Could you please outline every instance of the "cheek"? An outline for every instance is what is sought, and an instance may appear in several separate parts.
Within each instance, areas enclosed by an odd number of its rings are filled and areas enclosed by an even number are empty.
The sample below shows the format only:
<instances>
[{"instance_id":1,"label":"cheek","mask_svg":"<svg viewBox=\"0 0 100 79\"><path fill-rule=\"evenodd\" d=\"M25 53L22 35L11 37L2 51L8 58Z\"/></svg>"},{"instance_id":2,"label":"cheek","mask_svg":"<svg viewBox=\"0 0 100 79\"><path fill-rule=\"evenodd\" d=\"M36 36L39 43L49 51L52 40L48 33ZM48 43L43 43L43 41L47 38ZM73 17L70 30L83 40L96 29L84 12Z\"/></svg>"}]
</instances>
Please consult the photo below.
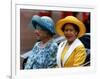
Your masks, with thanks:
<instances>
[{"instance_id":1,"label":"cheek","mask_svg":"<svg viewBox=\"0 0 100 79\"><path fill-rule=\"evenodd\" d=\"M72 40L76 38L77 33L73 32L69 32L68 34L68 32L64 32L65 37L70 40Z\"/></svg>"},{"instance_id":2,"label":"cheek","mask_svg":"<svg viewBox=\"0 0 100 79\"><path fill-rule=\"evenodd\" d=\"M45 37L46 35L47 34L43 31L41 31L40 34L41 37Z\"/></svg>"},{"instance_id":3,"label":"cheek","mask_svg":"<svg viewBox=\"0 0 100 79\"><path fill-rule=\"evenodd\" d=\"M75 37L77 37L77 33L76 32L72 32L72 36Z\"/></svg>"},{"instance_id":4,"label":"cheek","mask_svg":"<svg viewBox=\"0 0 100 79\"><path fill-rule=\"evenodd\" d=\"M76 32L74 33L76 37L78 36L78 32Z\"/></svg>"}]
</instances>

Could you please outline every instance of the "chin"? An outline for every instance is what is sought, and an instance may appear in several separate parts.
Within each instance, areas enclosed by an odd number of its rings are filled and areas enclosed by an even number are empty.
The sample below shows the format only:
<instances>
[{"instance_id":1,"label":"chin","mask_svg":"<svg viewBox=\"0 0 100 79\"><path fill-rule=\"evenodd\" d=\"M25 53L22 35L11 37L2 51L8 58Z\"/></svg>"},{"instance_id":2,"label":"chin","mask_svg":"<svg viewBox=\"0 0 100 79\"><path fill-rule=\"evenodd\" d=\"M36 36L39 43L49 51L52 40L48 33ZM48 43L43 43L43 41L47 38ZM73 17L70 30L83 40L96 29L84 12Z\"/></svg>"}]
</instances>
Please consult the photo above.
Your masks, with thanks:
<instances>
[{"instance_id":1,"label":"chin","mask_svg":"<svg viewBox=\"0 0 100 79\"><path fill-rule=\"evenodd\" d=\"M40 38L38 37L34 38L37 40L40 40Z\"/></svg>"},{"instance_id":2,"label":"chin","mask_svg":"<svg viewBox=\"0 0 100 79\"><path fill-rule=\"evenodd\" d=\"M67 38L68 42L73 42L75 40L73 39L68 39Z\"/></svg>"}]
</instances>

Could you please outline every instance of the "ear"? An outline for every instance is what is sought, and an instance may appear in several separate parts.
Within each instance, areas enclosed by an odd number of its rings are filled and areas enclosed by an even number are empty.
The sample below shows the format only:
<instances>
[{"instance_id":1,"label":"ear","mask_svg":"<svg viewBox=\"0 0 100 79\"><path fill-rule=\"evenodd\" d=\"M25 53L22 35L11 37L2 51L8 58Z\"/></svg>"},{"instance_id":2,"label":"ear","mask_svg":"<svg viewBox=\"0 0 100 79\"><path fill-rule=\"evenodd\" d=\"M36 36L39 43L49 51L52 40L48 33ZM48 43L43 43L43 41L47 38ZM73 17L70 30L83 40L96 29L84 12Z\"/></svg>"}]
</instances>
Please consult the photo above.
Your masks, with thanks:
<instances>
[{"instance_id":1,"label":"ear","mask_svg":"<svg viewBox=\"0 0 100 79\"><path fill-rule=\"evenodd\" d=\"M77 30L75 33L76 37L78 34Z\"/></svg>"}]
</instances>

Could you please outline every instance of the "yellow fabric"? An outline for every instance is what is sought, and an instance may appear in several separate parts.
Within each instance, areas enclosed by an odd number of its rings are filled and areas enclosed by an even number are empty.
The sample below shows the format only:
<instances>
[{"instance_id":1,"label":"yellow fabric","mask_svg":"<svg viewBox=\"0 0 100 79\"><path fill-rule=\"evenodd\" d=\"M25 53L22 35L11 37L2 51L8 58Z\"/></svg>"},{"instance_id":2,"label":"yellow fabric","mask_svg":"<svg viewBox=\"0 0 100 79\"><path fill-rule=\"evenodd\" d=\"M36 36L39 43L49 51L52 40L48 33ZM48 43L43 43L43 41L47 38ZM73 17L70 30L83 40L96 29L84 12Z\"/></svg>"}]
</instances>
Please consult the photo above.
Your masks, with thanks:
<instances>
[{"instance_id":1,"label":"yellow fabric","mask_svg":"<svg viewBox=\"0 0 100 79\"><path fill-rule=\"evenodd\" d=\"M81 45L76 48L74 50L71 55L67 60L64 65L64 67L74 67L79 66L83 64L86 58L86 51L84 46L82 45ZM64 59L64 57L68 49L67 47L64 47L64 50L62 51L61 58L62 62Z\"/></svg>"}]
</instances>

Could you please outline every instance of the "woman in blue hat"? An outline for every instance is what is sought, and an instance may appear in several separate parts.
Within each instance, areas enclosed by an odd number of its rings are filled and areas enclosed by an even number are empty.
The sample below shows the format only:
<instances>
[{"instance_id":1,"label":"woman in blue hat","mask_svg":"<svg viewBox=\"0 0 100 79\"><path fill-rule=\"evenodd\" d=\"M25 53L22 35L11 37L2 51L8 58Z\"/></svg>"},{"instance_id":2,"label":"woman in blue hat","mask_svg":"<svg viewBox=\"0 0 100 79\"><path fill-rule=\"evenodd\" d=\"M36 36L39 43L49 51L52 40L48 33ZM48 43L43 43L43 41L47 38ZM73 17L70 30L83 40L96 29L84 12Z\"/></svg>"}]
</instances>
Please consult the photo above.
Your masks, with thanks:
<instances>
[{"instance_id":1,"label":"woman in blue hat","mask_svg":"<svg viewBox=\"0 0 100 79\"><path fill-rule=\"evenodd\" d=\"M44 16L41 17L37 15L34 15L32 18L32 24L35 29L34 32L35 34L37 39L41 41L37 42L36 43L33 48L32 50L32 54L30 54L26 63L24 67L26 67L23 69L33 69L48 68L52 68L56 67L57 63L56 65L56 59L57 47L58 47L56 42L53 40L53 36L55 33L54 27L54 23L52 19L50 17Z\"/></svg>"}]
</instances>

